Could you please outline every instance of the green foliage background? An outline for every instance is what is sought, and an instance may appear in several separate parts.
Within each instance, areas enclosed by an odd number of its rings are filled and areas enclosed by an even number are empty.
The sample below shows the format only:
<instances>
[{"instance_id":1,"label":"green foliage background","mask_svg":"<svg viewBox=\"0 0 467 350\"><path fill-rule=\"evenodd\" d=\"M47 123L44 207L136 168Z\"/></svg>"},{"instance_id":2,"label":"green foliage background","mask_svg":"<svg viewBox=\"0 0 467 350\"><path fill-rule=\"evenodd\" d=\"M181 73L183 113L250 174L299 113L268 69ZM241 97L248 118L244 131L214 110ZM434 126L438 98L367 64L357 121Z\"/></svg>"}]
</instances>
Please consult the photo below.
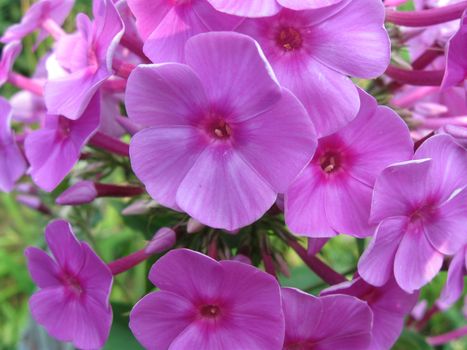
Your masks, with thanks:
<instances>
[{"instance_id":1,"label":"green foliage background","mask_svg":"<svg viewBox=\"0 0 467 350\"><path fill-rule=\"evenodd\" d=\"M35 287L29 278L23 254L24 249L30 245L45 247L43 239L43 231L48 221L56 217L67 217L71 222L78 236L90 242L101 257L107 262L141 248L157 227L165 225L165 219L155 212L145 216L123 217L119 214L127 203L119 200L106 200L78 208L54 210L53 218L40 214L17 203L14 194L0 194L0 350L21 349L33 349L32 342L39 350L70 349L72 347L57 344L50 340L30 319L27 304L28 297L34 292ZM128 313L135 302L151 288L146 278L151 261L116 278L111 298L114 314L114 324L106 349L118 350L141 349L128 329ZM442 333L462 326L466 322L461 313L462 301L445 314L437 314L428 325L421 336L410 331L405 332L394 349L403 350L432 349L424 340L423 335ZM321 257L340 272L350 275L355 271L348 268L355 266L363 247L351 238L342 236L334 239L322 250ZM287 256L291 267L291 278L281 277L281 284L299 288L315 294L324 287L319 278L310 271L291 251ZM23 11L30 6L31 0L0 0L0 34L9 25L18 21ZM51 42L46 42L35 53L32 49L34 38L29 36L24 42L23 54L16 64L15 69L27 75L32 73L40 56L46 51ZM427 299L431 305L438 296L446 277L442 272L422 293L422 298ZM89 13L92 0L78 0L74 12L84 11ZM66 181L51 195L40 194L46 203L53 204L54 199L67 185ZM467 349L467 341L460 341L436 349L455 350ZM6 85L0 92L2 96L10 96L16 90ZM110 176L116 181L125 177L118 169ZM71 31L74 23L69 20L65 25L66 30ZM411 9L410 2L406 9Z\"/></svg>"}]
</instances>

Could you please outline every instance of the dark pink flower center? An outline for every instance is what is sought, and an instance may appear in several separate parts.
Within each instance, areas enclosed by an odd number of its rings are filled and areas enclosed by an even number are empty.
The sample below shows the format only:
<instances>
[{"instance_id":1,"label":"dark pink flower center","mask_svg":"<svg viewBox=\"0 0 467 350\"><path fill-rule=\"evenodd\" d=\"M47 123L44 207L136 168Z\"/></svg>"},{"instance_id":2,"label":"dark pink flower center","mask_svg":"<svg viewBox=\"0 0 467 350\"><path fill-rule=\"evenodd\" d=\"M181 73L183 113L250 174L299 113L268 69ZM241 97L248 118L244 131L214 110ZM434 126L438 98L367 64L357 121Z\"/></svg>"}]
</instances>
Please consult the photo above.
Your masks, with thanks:
<instances>
[{"instance_id":1,"label":"dark pink flower center","mask_svg":"<svg viewBox=\"0 0 467 350\"><path fill-rule=\"evenodd\" d=\"M201 306L200 311L200 313L203 318L214 319L218 317L221 313L219 306L211 304L207 304L209 305L205 305Z\"/></svg>"},{"instance_id":2,"label":"dark pink flower center","mask_svg":"<svg viewBox=\"0 0 467 350\"><path fill-rule=\"evenodd\" d=\"M72 275L67 273L66 273L61 278L62 282L67 289L69 291L76 296L80 296L83 292L83 288L79 279Z\"/></svg>"},{"instance_id":3,"label":"dark pink flower center","mask_svg":"<svg viewBox=\"0 0 467 350\"><path fill-rule=\"evenodd\" d=\"M70 135L71 131L71 124L72 122L67 118L60 116L58 122L58 127L57 132L58 130L58 135L63 139L67 138Z\"/></svg>"},{"instance_id":4,"label":"dark pink flower center","mask_svg":"<svg viewBox=\"0 0 467 350\"><path fill-rule=\"evenodd\" d=\"M425 221L434 219L436 215L437 209L436 205L433 203L429 203L421 206L417 208L411 213L410 218L411 223L417 223Z\"/></svg>"},{"instance_id":5,"label":"dark pink flower center","mask_svg":"<svg viewBox=\"0 0 467 350\"><path fill-rule=\"evenodd\" d=\"M285 350L312 350L316 344L317 343L315 343L311 341L297 341L289 343L285 346Z\"/></svg>"},{"instance_id":6,"label":"dark pink flower center","mask_svg":"<svg viewBox=\"0 0 467 350\"><path fill-rule=\"evenodd\" d=\"M232 134L232 130L230 126L225 120L221 119L218 119L208 125L208 131L214 138L219 139L226 139L230 138Z\"/></svg>"},{"instance_id":7,"label":"dark pink flower center","mask_svg":"<svg viewBox=\"0 0 467 350\"><path fill-rule=\"evenodd\" d=\"M283 50L287 52L293 51L297 50L301 48L303 44L303 39L300 31L295 28L291 27L281 27L277 33L276 38L276 42L279 47Z\"/></svg>"},{"instance_id":8,"label":"dark pink flower center","mask_svg":"<svg viewBox=\"0 0 467 350\"><path fill-rule=\"evenodd\" d=\"M333 152L328 152L321 156L319 160L319 161L321 168L324 172L329 174L334 172L338 170L341 166L341 158L340 154Z\"/></svg>"}]
</instances>

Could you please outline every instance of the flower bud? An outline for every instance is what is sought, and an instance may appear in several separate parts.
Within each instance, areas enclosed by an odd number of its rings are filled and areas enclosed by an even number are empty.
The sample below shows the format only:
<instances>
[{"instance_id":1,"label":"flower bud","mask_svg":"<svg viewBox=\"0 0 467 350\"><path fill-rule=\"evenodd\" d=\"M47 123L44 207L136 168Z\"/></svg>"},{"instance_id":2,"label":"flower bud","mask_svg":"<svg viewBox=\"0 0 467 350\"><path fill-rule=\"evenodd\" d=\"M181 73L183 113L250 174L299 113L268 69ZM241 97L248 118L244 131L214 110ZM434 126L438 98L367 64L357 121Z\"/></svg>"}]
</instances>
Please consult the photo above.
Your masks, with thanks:
<instances>
[{"instance_id":1,"label":"flower bud","mask_svg":"<svg viewBox=\"0 0 467 350\"><path fill-rule=\"evenodd\" d=\"M146 254L157 254L169 249L175 245L176 241L176 232L170 228L164 227L159 229L156 233L152 239L148 244L145 250Z\"/></svg>"},{"instance_id":2,"label":"flower bud","mask_svg":"<svg viewBox=\"0 0 467 350\"><path fill-rule=\"evenodd\" d=\"M93 182L89 181L82 181L75 184L66 190L56 199L56 203L60 205L77 205L91 203L95 199L96 199L98 194L95 186Z\"/></svg>"}]
</instances>

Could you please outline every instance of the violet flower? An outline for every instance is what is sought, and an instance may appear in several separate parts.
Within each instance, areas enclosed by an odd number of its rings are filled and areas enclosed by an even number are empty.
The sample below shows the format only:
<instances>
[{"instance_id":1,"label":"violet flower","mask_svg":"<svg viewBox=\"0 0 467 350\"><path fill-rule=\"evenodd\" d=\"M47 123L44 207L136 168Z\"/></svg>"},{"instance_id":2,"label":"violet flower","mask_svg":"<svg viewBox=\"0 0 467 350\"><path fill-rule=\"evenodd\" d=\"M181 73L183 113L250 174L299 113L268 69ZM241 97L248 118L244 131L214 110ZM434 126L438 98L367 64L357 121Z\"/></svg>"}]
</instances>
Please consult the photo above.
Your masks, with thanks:
<instances>
[{"instance_id":1,"label":"violet flower","mask_svg":"<svg viewBox=\"0 0 467 350\"><path fill-rule=\"evenodd\" d=\"M40 30L36 42L36 46L40 44L48 35L48 31L43 27L47 27L47 22L52 21L54 25L61 26L74 6L74 0L39 0L32 5L24 15L20 23L10 26L4 33L0 40L2 43L9 43L14 41L21 40L26 36L39 29Z\"/></svg>"},{"instance_id":2,"label":"violet flower","mask_svg":"<svg viewBox=\"0 0 467 350\"><path fill-rule=\"evenodd\" d=\"M34 247L27 248L25 252L31 277L40 289L30 298L30 310L34 319L46 329L49 334L60 341L71 342L79 349L97 349L103 346L109 334L112 321L112 311L109 301L113 278L108 266L95 254L87 243L78 241L75 236L69 223L62 220L57 220L48 225L45 232L45 237L52 256L47 255L44 251Z\"/></svg>"},{"instance_id":3,"label":"violet flower","mask_svg":"<svg viewBox=\"0 0 467 350\"><path fill-rule=\"evenodd\" d=\"M414 155L414 160L395 164L385 168L376 181L370 219L373 223L380 223L372 241L360 260L358 266L359 274L368 282L376 286L382 286L394 275L399 286L410 293L428 283L441 269L444 255L452 255L467 243L467 227L464 223L467 219L467 150L455 142L453 138L447 135L436 135L424 142Z\"/></svg>"},{"instance_id":4,"label":"violet flower","mask_svg":"<svg viewBox=\"0 0 467 350\"><path fill-rule=\"evenodd\" d=\"M127 0L128 4L137 19L136 23L140 34L144 41L144 53L148 57L155 63L168 62L184 62L184 52L185 44L190 37L201 33L213 31L229 31L235 29L243 19L218 12L205 0L177 0L173 1L161 0Z\"/></svg>"},{"instance_id":5,"label":"violet flower","mask_svg":"<svg viewBox=\"0 0 467 350\"><path fill-rule=\"evenodd\" d=\"M26 156L31 166L30 171L33 181L41 188L46 191L53 191L71 170L79 159L82 149L90 138L97 130L99 126L100 106L100 97L98 93L91 101L81 117L75 121L69 119L62 116L52 115L47 115L45 119L45 123L44 127L27 135L25 142L25 150Z\"/></svg>"},{"instance_id":6,"label":"violet flower","mask_svg":"<svg viewBox=\"0 0 467 350\"><path fill-rule=\"evenodd\" d=\"M11 107L7 100L0 97L0 192L9 192L13 189L16 182L25 172L27 165L23 156L23 155L15 141L15 136L10 124L12 117Z\"/></svg>"},{"instance_id":7,"label":"violet flower","mask_svg":"<svg viewBox=\"0 0 467 350\"><path fill-rule=\"evenodd\" d=\"M402 290L393 279L389 280L384 286L379 288L369 285L362 278L358 277L349 282L345 282L331 287L320 293L324 296L338 294L344 294L354 296L367 303L373 314L372 336L370 350L386 350L391 348L400 335L404 326L404 319L406 315L410 313L417 301L419 294L418 292L410 294Z\"/></svg>"},{"instance_id":8,"label":"violet flower","mask_svg":"<svg viewBox=\"0 0 467 350\"><path fill-rule=\"evenodd\" d=\"M351 349L368 350L375 350L369 347L371 339L371 333L373 318L372 312L366 303L354 297L346 295L336 295L321 297L315 297L296 289L288 288L282 288L282 299L285 321L285 340L283 350L306 350L310 349L329 350L346 350Z\"/></svg>"},{"instance_id":9,"label":"violet flower","mask_svg":"<svg viewBox=\"0 0 467 350\"><path fill-rule=\"evenodd\" d=\"M124 26L119 14L111 0L94 1L93 12L95 17L93 22L84 14L79 14L76 19L78 31L72 34L65 34L58 40L55 52L49 59L47 63L49 74L49 80L45 86L45 101L49 114L62 115L70 119L75 120L81 116L89 103L100 87L112 74L112 61L114 52L123 34Z\"/></svg>"},{"instance_id":10,"label":"violet flower","mask_svg":"<svg viewBox=\"0 0 467 350\"><path fill-rule=\"evenodd\" d=\"M286 192L285 219L288 226L294 233L311 237L330 237L342 232L357 237L364 237L374 234L374 225L369 223L372 192L377 175L387 166L395 162L411 159L413 152L413 146L407 126L398 115L386 107L378 106L374 98L360 90L360 111L354 120L336 133L319 139L318 148L313 159Z\"/></svg>"},{"instance_id":11,"label":"violet flower","mask_svg":"<svg viewBox=\"0 0 467 350\"><path fill-rule=\"evenodd\" d=\"M207 350L230 349L260 349L281 350L284 337L284 320L281 308L280 289L276 280L271 276L249 265L235 261L224 261L218 262L202 254L185 249L177 249L168 253L157 261L150 271L149 278L160 290L147 295L136 304L130 315L130 328L140 343L148 350L183 349L202 349Z\"/></svg>"},{"instance_id":12,"label":"violet flower","mask_svg":"<svg viewBox=\"0 0 467 350\"><path fill-rule=\"evenodd\" d=\"M359 108L358 91L347 75L365 78L373 78L382 74L388 66L390 58L390 45L388 35L384 28L384 6L380 0L362 0L360 1L343 1L331 6L316 10L302 11L283 10L274 17L245 20L237 30L252 36L259 42L274 70L280 83L294 93L305 106L318 131L319 136L325 136L335 132L355 118Z\"/></svg>"},{"instance_id":13,"label":"violet flower","mask_svg":"<svg viewBox=\"0 0 467 350\"><path fill-rule=\"evenodd\" d=\"M162 205L183 210L203 224L232 231L253 222L263 215L274 203L278 192L284 192L294 179L310 160L316 147L313 127L303 107L293 95L279 86L270 68L254 40L241 34L221 32L201 34L189 40L186 49L187 65L174 63L140 66L134 70L128 81L126 105L130 120L149 127L133 136L130 147L130 157L133 170L143 183L151 196Z\"/></svg>"}]
</instances>

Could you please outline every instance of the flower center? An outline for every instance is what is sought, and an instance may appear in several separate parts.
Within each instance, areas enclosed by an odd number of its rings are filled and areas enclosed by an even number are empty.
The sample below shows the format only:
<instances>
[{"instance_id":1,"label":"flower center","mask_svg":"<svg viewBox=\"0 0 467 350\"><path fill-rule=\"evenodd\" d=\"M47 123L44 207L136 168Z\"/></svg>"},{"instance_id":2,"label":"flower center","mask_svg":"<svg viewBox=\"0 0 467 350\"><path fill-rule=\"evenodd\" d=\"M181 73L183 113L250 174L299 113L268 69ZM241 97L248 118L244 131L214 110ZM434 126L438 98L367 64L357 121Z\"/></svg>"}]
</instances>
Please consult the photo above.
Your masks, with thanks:
<instances>
[{"instance_id":1,"label":"flower center","mask_svg":"<svg viewBox=\"0 0 467 350\"><path fill-rule=\"evenodd\" d=\"M317 343L315 343L311 341L299 341L295 342L292 342L288 344L285 345L285 349L288 350L309 350L313 349L316 344Z\"/></svg>"},{"instance_id":2,"label":"flower center","mask_svg":"<svg viewBox=\"0 0 467 350\"><path fill-rule=\"evenodd\" d=\"M207 305L203 305L200 309L200 313L204 318L208 318L211 319L216 318L220 315L221 311L219 307L216 305L209 304Z\"/></svg>"},{"instance_id":3,"label":"flower center","mask_svg":"<svg viewBox=\"0 0 467 350\"><path fill-rule=\"evenodd\" d=\"M324 172L329 174L334 172L338 170L341 166L341 162L340 155L336 153L330 152L325 154L319 159L320 165L321 167Z\"/></svg>"},{"instance_id":4,"label":"flower center","mask_svg":"<svg viewBox=\"0 0 467 350\"><path fill-rule=\"evenodd\" d=\"M276 38L276 42L280 48L287 52L297 50L301 48L303 44L303 39L301 33L296 29L292 27L282 27L278 32Z\"/></svg>"},{"instance_id":5,"label":"flower center","mask_svg":"<svg viewBox=\"0 0 467 350\"><path fill-rule=\"evenodd\" d=\"M68 137L70 135L71 131L72 122L69 119L62 116L59 116L58 127L58 133L61 138L64 139Z\"/></svg>"},{"instance_id":6,"label":"flower center","mask_svg":"<svg viewBox=\"0 0 467 350\"><path fill-rule=\"evenodd\" d=\"M63 284L67 287L69 291L71 291L74 295L79 296L83 293L83 289L80 282L76 277L69 274L65 274L62 278L62 280Z\"/></svg>"},{"instance_id":7,"label":"flower center","mask_svg":"<svg viewBox=\"0 0 467 350\"><path fill-rule=\"evenodd\" d=\"M212 133L215 138L221 139L225 139L230 137L232 132L231 128L229 124L223 120L220 120L213 123L212 128Z\"/></svg>"},{"instance_id":8,"label":"flower center","mask_svg":"<svg viewBox=\"0 0 467 350\"><path fill-rule=\"evenodd\" d=\"M432 219L436 214L436 206L433 204L426 204L417 208L411 213L410 217L410 221L413 225L413 223L418 223L427 220Z\"/></svg>"}]
</instances>

